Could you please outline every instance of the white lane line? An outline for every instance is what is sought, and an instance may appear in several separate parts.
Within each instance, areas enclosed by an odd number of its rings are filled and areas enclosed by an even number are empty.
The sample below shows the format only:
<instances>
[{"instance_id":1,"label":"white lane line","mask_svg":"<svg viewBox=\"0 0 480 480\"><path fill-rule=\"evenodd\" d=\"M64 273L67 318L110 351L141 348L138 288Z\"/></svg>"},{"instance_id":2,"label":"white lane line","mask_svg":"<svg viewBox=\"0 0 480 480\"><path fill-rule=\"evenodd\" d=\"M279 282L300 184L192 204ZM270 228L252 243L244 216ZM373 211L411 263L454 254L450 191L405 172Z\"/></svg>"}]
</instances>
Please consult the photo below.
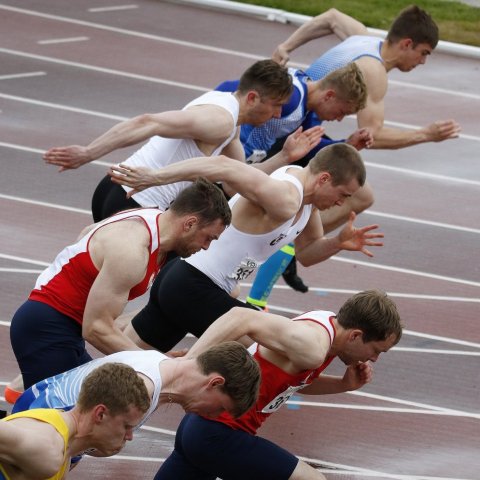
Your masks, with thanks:
<instances>
[{"instance_id":1,"label":"white lane line","mask_svg":"<svg viewBox=\"0 0 480 480\"><path fill-rule=\"evenodd\" d=\"M46 75L46 72L42 71L37 71L35 72L30 72L14 74L6 75L2 75L0 76L0 80L5 80L22 78L26 78L38 76L42 76Z\"/></svg>"},{"instance_id":2,"label":"white lane line","mask_svg":"<svg viewBox=\"0 0 480 480\"><path fill-rule=\"evenodd\" d=\"M44 45L56 44L63 43L71 43L75 42L86 41L90 39L89 37L84 36L80 36L78 37L61 38L55 39L50 39L37 41L37 44Z\"/></svg>"},{"instance_id":3,"label":"white lane line","mask_svg":"<svg viewBox=\"0 0 480 480\"><path fill-rule=\"evenodd\" d=\"M14 7L9 5L0 4L0 9L6 10L28 15L75 24L136 37L142 38L189 47L189 48L215 52L255 60L261 60L270 56L270 53L262 55L251 54L234 50L225 49L211 46L154 35L136 31L113 27L97 23L79 20L66 17L39 12L32 10ZM476 99L480 99L479 95L470 94L455 90L438 89L434 87L425 86L406 82L402 82L391 80L389 83L397 84L403 87L420 88L424 90L436 92L438 90L451 96L457 96ZM298 66L302 68L309 67L305 64L295 63L291 63L291 66Z\"/></svg>"},{"instance_id":4,"label":"white lane line","mask_svg":"<svg viewBox=\"0 0 480 480\"><path fill-rule=\"evenodd\" d=\"M468 416L474 418L480 418L480 413L476 412L466 412L454 409L446 408L423 403L400 399L398 398L380 395L359 391L355 391L346 392L350 395L359 396L372 399L379 400L387 402L410 406L438 412L442 412L449 413L455 416L459 415L464 416Z\"/></svg>"},{"instance_id":5,"label":"white lane line","mask_svg":"<svg viewBox=\"0 0 480 480\"><path fill-rule=\"evenodd\" d=\"M88 11L93 13L100 12L106 12L122 10L137 9L138 5L134 4L130 4L128 5L121 5L115 6L103 7L89 8Z\"/></svg>"},{"instance_id":6,"label":"white lane line","mask_svg":"<svg viewBox=\"0 0 480 480\"><path fill-rule=\"evenodd\" d=\"M4 48L0 48L0 53L8 54L63 65L114 75L161 84L198 91L203 93L212 89L197 86L196 85L172 81L149 76L136 74L125 71L115 70L77 62L67 61L41 55L37 55Z\"/></svg>"},{"instance_id":7,"label":"white lane line","mask_svg":"<svg viewBox=\"0 0 480 480\"><path fill-rule=\"evenodd\" d=\"M39 201L35 201L28 199L22 199L24 198L9 196L11 195L0 194L0 198L6 199L7 200L11 200L34 205L66 211L78 213L91 215L91 211L83 209L79 209L74 207L63 206L46 202Z\"/></svg>"},{"instance_id":8,"label":"white lane line","mask_svg":"<svg viewBox=\"0 0 480 480\"><path fill-rule=\"evenodd\" d=\"M392 297L425 300L431 300L453 302L465 302L480 303L480 298L449 296L418 294L414 294L395 292L388 292L388 295ZM352 295L358 293L359 290L326 288L320 287L310 287L309 290L316 292L320 295L325 292L332 293L343 293ZM288 290L292 287L285 285L276 285L276 288ZM241 284L247 286L252 284Z\"/></svg>"},{"instance_id":9,"label":"white lane line","mask_svg":"<svg viewBox=\"0 0 480 480\"><path fill-rule=\"evenodd\" d=\"M8 100L21 102L43 107L51 108L77 113L89 115L113 120L122 121L126 120L128 118L120 116L113 115L91 110L73 107L61 104L54 103L31 99L27 99L22 97L0 93L0 97Z\"/></svg>"},{"instance_id":10,"label":"white lane line","mask_svg":"<svg viewBox=\"0 0 480 480\"><path fill-rule=\"evenodd\" d=\"M445 416L467 418L480 419L480 414L464 412L440 411L436 411L419 409L384 407L379 407L359 405L350 404L330 403L316 402L296 400L289 400L286 404L298 406L321 408L345 409L352 410L369 411L385 413L415 414L422 415Z\"/></svg>"},{"instance_id":11,"label":"white lane line","mask_svg":"<svg viewBox=\"0 0 480 480\"><path fill-rule=\"evenodd\" d=\"M474 357L476 356L480 356L480 352L476 352L456 350L451 350L429 349L422 348L400 347L395 347L389 351L395 351L417 353L423 353L434 354L447 355L466 356L470 356Z\"/></svg>"},{"instance_id":12,"label":"white lane line","mask_svg":"<svg viewBox=\"0 0 480 480\"><path fill-rule=\"evenodd\" d=\"M135 8L138 8L138 5L130 4L132 5L117 5L110 7L103 7L89 8L88 11L93 13L102 12L113 12L119 10L131 10Z\"/></svg>"},{"instance_id":13,"label":"white lane line","mask_svg":"<svg viewBox=\"0 0 480 480\"><path fill-rule=\"evenodd\" d=\"M363 261L349 259L337 256L333 256L329 260L359 265L376 269L386 270L395 272L424 277L432 279L439 280L467 285L476 287L480 287L480 282L473 281L452 277L422 272L410 269L403 268L385 265L375 264Z\"/></svg>"},{"instance_id":14,"label":"white lane line","mask_svg":"<svg viewBox=\"0 0 480 480\"><path fill-rule=\"evenodd\" d=\"M445 223L419 219L419 218L408 217L404 216L380 212L370 209L362 212L362 214L378 216L395 220L398 220L430 226L460 231L468 233L480 234L480 229L470 228L469 227L457 226L450 224Z\"/></svg>"},{"instance_id":15,"label":"white lane line","mask_svg":"<svg viewBox=\"0 0 480 480\"><path fill-rule=\"evenodd\" d=\"M0 253L0 258L4 258L2 259L17 261L23 263L28 263L45 267L49 266L50 264L49 262L45 262L27 258Z\"/></svg>"},{"instance_id":16,"label":"white lane line","mask_svg":"<svg viewBox=\"0 0 480 480\"><path fill-rule=\"evenodd\" d=\"M43 270L26 269L12 268L1 268L0 266L0 272L9 273L17 273L34 274L38 274L42 273Z\"/></svg>"},{"instance_id":17,"label":"white lane line","mask_svg":"<svg viewBox=\"0 0 480 480\"><path fill-rule=\"evenodd\" d=\"M452 177L444 175L428 173L429 172L416 171L399 167L392 166L369 162L365 162L365 165L369 167L377 168L391 171L404 174L411 174L415 172L415 176L438 180L446 182L450 184L453 182L459 182L476 186L480 186L480 181L473 180L469 179L463 179L456 177ZM480 141L480 137L475 137L475 139Z\"/></svg>"}]
</instances>

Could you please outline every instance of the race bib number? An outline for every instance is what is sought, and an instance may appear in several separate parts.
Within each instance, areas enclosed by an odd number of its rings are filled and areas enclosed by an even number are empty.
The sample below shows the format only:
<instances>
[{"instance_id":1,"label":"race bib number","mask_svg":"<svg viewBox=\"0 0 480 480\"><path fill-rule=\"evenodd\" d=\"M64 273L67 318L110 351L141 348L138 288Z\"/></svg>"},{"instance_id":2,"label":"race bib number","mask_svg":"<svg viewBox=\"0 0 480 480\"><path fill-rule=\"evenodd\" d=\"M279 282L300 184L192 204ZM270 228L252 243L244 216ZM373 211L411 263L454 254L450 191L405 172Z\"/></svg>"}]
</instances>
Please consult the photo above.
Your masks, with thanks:
<instances>
[{"instance_id":1,"label":"race bib number","mask_svg":"<svg viewBox=\"0 0 480 480\"><path fill-rule=\"evenodd\" d=\"M256 260L249 258L245 258L240 264L230 277L231 278L237 281L240 281L246 279L250 275L256 270L258 264L257 264Z\"/></svg>"},{"instance_id":2,"label":"race bib number","mask_svg":"<svg viewBox=\"0 0 480 480\"><path fill-rule=\"evenodd\" d=\"M290 397L296 393L299 390L306 386L303 384L298 386L292 386L288 388L283 392L278 395L268 404L263 408L261 412L267 414L272 413L278 410L282 405L288 401Z\"/></svg>"}]
</instances>

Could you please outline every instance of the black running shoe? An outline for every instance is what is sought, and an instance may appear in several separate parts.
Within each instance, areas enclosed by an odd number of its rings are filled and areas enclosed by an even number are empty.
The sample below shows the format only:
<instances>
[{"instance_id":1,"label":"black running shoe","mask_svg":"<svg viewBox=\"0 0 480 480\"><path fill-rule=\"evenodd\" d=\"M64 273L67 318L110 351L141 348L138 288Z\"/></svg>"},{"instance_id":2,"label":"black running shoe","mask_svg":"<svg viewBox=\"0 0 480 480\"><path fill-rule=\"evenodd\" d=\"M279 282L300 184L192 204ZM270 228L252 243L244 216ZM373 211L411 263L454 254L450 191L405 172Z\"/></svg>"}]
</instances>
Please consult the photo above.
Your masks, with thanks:
<instances>
[{"instance_id":1,"label":"black running shoe","mask_svg":"<svg viewBox=\"0 0 480 480\"><path fill-rule=\"evenodd\" d=\"M297 275L296 258L294 256L287 267L282 275L285 282L293 289L300 292L304 293L308 292L308 286L304 284L303 280Z\"/></svg>"}]
</instances>

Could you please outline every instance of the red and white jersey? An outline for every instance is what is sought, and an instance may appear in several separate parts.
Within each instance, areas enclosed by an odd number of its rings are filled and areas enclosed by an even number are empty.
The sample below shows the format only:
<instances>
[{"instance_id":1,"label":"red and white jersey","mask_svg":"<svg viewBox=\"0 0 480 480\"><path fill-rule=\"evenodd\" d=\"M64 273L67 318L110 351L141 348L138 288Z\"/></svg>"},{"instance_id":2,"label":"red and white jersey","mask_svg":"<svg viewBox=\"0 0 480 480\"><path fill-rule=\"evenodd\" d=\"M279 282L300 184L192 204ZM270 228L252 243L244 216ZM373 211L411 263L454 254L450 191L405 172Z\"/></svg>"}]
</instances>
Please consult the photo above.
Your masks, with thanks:
<instances>
[{"instance_id":1,"label":"red and white jersey","mask_svg":"<svg viewBox=\"0 0 480 480\"><path fill-rule=\"evenodd\" d=\"M261 371L261 381L259 397L255 405L246 413L235 420L230 414L224 413L214 420L227 424L234 429L242 430L255 435L260 426L269 416L280 408L295 393L313 382L332 361L335 357L327 357L323 363L315 369L305 370L297 374L290 374L265 359L261 356L257 345L255 345L254 357L259 364ZM323 326L326 330L330 339L330 345L332 345L336 332L333 322L334 313L327 311L311 311L294 318L293 321L313 321Z\"/></svg>"},{"instance_id":2,"label":"red and white jersey","mask_svg":"<svg viewBox=\"0 0 480 480\"><path fill-rule=\"evenodd\" d=\"M40 274L28 299L45 303L82 324L85 307L90 290L99 272L93 263L89 250L90 241L97 231L108 224L134 218L140 218L144 223L150 234L149 250L150 256L145 276L141 282L136 285L129 291L128 301L142 295L148 290L161 267L158 263L158 251L160 243L160 238L157 219L163 213L154 207L147 209L136 209L116 214L99 223L76 243L67 247L60 252L50 266Z\"/></svg>"}]
</instances>

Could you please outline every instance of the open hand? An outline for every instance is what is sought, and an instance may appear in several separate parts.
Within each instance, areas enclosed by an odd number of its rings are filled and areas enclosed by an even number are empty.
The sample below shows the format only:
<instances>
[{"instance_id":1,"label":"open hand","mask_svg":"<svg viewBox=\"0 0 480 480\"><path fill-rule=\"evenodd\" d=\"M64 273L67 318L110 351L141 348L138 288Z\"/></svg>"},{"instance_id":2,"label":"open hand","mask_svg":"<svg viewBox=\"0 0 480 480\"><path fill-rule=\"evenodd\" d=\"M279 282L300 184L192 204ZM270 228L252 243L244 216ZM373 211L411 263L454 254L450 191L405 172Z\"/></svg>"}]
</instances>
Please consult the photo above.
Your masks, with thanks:
<instances>
[{"instance_id":1,"label":"open hand","mask_svg":"<svg viewBox=\"0 0 480 480\"><path fill-rule=\"evenodd\" d=\"M359 251L368 256L373 258L373 255L365 246L383 246L383 242L375 241L373 239L385 237L383 233L368 233L380 227L376 224L366 226L361 228L357 228L352 225L356 217L356 215L352 210L348 221L344 227L340 232L338 236L340 244L340 248L343 250L355 251Z\"/></svg>"},{"instance_id":2,"label":"open hand","mask_svg":"<svg viewBox=\"0 0 480 480\"><path fill-rule=\"evenodd\" d=\"M43 158L47 164L55 165L59 167L58 171L60 172L71 169L75 169L92 160L89 155L87 148L79 145L70 145L72 146L60 147L55 147L50 149L43 154Z\"/></svg>"},{"instance_id":3,"label":"open hand","mask_svg":"<svg viewBox=\"0 0 480 480\"><path fill-rule=\"evenodd\" d=\"M128 166L124 164L119 164L121 165L111 167L108 173L114 183L127 186L133 188L127 194L127 198L129 198L135 194L147 188L157 185L155 177L155 170L147 167L140 167Z\"/></svg>"}]
</instances>

